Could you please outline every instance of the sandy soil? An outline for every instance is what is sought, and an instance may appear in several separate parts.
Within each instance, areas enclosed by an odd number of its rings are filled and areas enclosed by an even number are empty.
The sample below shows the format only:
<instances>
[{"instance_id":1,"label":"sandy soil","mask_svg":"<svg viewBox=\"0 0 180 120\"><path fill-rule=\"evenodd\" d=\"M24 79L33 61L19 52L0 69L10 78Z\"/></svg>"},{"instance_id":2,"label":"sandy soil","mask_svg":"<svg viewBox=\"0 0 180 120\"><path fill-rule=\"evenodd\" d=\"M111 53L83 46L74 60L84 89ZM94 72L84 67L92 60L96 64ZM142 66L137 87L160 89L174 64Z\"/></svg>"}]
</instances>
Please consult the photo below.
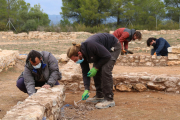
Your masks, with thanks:
<instances>
[{"instance_id":1,"label":"sandy soil","mask_svg":"<svg viewBox=\"0 0 180 120\"><path fill-rule=\"evenodd\" d=\"M119 120L163 120L180 120L180 94L170 94L158 92L114 92L115 95L114 98L116 106L111 108L105 109L96 109L91 105L92 109L88 110L82 107L76 110L73 105L74 100L77 101L81 99L82 92L72 93L74 92L66 91L66 99L64 105L68 104L73 106L69 107L65 107L64 112L65 110L64 118L69 119L86 119L101 120L99 119L108 120L112 119ZM0 73L0 120L12 106L16 105L18 101L23 101L28 95L24 93L17 89L16 84L16 80L22 71L24 66L18 63L15 67L8 70ZM115 66L113 73L126 72L147 72L153 74L179 74L178 67L131 67L119 66ZM90 97L93 97L95 94L95 92L91 92ZM78 104L85 104L85 100Z\"/></svg>"}]
</instances>

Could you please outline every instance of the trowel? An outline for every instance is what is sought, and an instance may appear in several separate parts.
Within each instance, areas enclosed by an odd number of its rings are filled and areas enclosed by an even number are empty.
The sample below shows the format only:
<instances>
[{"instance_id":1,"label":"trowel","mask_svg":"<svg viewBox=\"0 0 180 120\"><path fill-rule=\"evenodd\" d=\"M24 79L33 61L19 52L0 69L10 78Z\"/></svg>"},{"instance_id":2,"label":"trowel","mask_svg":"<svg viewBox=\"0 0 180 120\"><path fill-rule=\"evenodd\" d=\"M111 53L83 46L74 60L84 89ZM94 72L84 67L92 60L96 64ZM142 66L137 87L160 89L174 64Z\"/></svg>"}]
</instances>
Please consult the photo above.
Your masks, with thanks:
<instances>
[{"instance_id":1,"label":"trowel","mask_svg":"<svg viewBox=\"0 0 180 120\"><path fill-rule=\"evenodd\" d=\"M80 100L76 102L74 100L74 106L78 107L77 103L81 102L83 100Z\"/></svg>"},{"instance_id":2,"label":"trowel","mask_svg":"<svg viewBox=\"0 0 180 120\"><path fill-rule=\"evenodd\" d=\"M77 107L79 106L76 104L82 101L82 99L76 102L74 100L74 106ZM89 92L88 96L88 98L90 94Z\"/></svg>"}]
</instances>

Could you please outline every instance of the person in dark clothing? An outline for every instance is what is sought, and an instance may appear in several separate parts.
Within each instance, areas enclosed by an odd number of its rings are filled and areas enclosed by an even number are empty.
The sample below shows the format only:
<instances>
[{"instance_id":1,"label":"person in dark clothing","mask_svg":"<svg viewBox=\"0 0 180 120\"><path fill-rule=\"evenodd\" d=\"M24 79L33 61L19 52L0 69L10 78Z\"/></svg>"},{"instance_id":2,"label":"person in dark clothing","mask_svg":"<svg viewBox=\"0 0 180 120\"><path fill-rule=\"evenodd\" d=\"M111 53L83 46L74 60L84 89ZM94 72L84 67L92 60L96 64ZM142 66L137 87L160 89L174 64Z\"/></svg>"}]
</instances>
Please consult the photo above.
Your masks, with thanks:
<instances>
[{"instance_id":1,"label":"person in dark clothing","mask_svg":"<svg viewBox=\"0 0 180 120\"><path fill-rule=\"evenodd\" d=\"M142 34L138 31L137 31L134 29L122 28L118 28L120 29L115 30L113 34L120 42L121 43L121 47L122 51L120 52L124 52L121 54L126 53L128 53L128 42L130 42L132 40L136 40L137 39L141 40L142 36ZM124 44L124 49L123 46L123 42Z\"/></svg>"},{"instance_id":2,"label":"person in dark clothing","mask_svg":"<svg viewBox=\"0 0 180 120\"><path fill-rule=\"evenodd\" d=\"M59 85L58 80L62 79L61 78L61 74L59 70L58 63L55 57L50 53L46 51L39 52L34 50L32 50L28 55L26 60L26 64L24 70L19 77L17 81L17 85L16 85L19 89L25 93L28 93L29 95L30 96L37 91L35 88L36 87L40 87L47 88L47 89L54 86L55 85Z\"/></svg>"},{"instance_id":3,"label":"person in dark clothing","mask_svg":"<svg viewBox=\"0 0 180 120\"><path fill-rule=\"evenodd\" d=\"M115 63L119 55L121 50L121 46L117 38L116 39L113 35L106 33L99 33L90 37L84 42L80 43L82 44L75 44L74 42L73 46L68 49L67 54L68 57L75 62L80 64L82 69L83 78L85 89L85 90L82 96L82 100L86 100L86 102L89 102L96 103L96 108L106 108L110 107L115 106L115 103L113 99L113 86L112 71ZM90 83L90 77L93 77L96 89L96 95L92 98L87 98L89 97ZM94 63L92 68L90 70L89 63ZM101 102L99 103L96 102Z\"/></svg>"},{"instance_id":4,"label":"person in dark clothing","mask_svg":"<svg viewBox=\"0 0 180 120\"><path fill-rule=\"evenodd\" d=\"M164 38L161 38L157 39L152 37L147 40L147 45L148 47L152 46L155 48L151 49L151 55L164 56L168 56L168 52L167 48L171 46L170 45Z\"/></svg>"}]
</instances>

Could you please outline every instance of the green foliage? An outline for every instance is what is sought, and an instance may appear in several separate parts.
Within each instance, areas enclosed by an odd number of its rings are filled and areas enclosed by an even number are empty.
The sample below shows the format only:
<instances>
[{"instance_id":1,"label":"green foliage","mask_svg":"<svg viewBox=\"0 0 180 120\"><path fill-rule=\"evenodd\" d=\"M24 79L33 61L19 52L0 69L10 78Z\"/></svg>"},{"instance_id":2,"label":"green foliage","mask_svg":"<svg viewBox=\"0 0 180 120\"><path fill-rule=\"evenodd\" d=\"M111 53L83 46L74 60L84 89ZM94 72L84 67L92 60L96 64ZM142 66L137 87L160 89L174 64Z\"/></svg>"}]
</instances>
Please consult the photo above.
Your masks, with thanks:
<instances>
[{"instance_id":1,"label":"green foliage","mask_svg":"<svg viewBox=\"0 0 180 120\"><path fill-rule=\"evenodd\" d=\"M158 29L161 30L161 29L164 30L168 30L179 29L179 23L175 22L171 20L167 21L163 21L158 25Z\"/></svg>"},{"instance_id":2,"label":"green foliage","mask_svg":"<svg viewBox=\"0 0 180 120\"><path fill-rule=\"evenodd\" d=\"M180 13L180 0L164 0L166 6L167 12L168 10L167 15L167 17L173 20L174 21L178 22L179 21Z\"/></svg>"},{"instance_id":3,"label":"green foliage","mask_svg":"<svg viewBox=\"0 0 180 120\"><path fill-rule=\"evenodd\" d=\"M2 31L6 30L6 24L2 22L0 22L0 31Z\"/></svg>"},{"instance_id":4,"label":"green foliage","mask_svg":"<svg viewBox=\"0 0 180 120\"><path fill-rule=\"evenodd\" d=\"M64 19L60 21L60 26L65 27L66 26L70 26L71 24L69 20L68 19Z\"/></svg>"},{"instance_id":5,"label":"green foliage","mask_svg":"<svg viewBox=\"0 0 180 120\"><path fill-rule=\"evenodd\" d=\"M40 5L34 5L34 7L30 7L30 4L25 2L24 0L0 0L0 22L4 23L2 24L7 24L8 21L10 17L10 19L15 28L16 28L17 32L27 31L32 30L36 30L38 26L49 26L50 21L47 14L42 11ZM13 29L11 25L11 30L14 30L14 27ZM4 29L5 28L0 28L0 29Z\"/></svg>"},{"instance_id":6,"label":"green foliage","mask_svg":"<svg viewBox=\"0 0 180 120\"><path fill-rule=\"evenodd\" d=\"M31 20L27 20L23 27L23 30L27 32L29 31L33 31L37 29L37 22L33 19L29 19Z\"/></svg>"},{"instance_id":7,"label":"green foliage","mask_svg":"<svg viewBox=\"0 0 180 120\"><path fill-rule=\"evenodd\" d=\"M106 17L110 15L109 11L111 6L111 4L110 0L62 0L63 2L62 12L59 14L62 14L64 19L67 18L67 19L71 18L76 20L77 23L82 23L86 25L87 26L95 26L101 24L104 19L106 19Z\"/></svg>"}]
</instances>

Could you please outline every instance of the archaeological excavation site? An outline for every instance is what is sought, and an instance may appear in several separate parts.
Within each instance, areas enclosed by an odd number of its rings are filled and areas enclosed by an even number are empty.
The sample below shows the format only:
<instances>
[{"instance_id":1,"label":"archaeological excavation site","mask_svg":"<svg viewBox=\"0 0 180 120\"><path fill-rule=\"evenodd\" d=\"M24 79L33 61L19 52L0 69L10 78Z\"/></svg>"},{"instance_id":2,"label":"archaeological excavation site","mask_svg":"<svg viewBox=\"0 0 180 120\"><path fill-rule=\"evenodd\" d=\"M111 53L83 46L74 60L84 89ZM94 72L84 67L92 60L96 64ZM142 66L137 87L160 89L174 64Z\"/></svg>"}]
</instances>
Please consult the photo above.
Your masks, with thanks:
<instances>
[{"instance_id":1,"label":"archaeological excavation site","mask_svg":"<svg viewBox=\"0 0 180 120\"><path fill-rule=\"evenodd\" d=\"M133 54L121 55L118 57L112 72L113 82L113 89L115 105L116 106L105 109L97 109L93 103L86 103L86 100L78 101L82 99L82 95L85 89L83 81L83 78L81 66L68 58L66 53L68 48L72 45L73 42L80 43L84 41L93 34L86 32L62 32L58 33L52 32L41 32L37 31L26 33L22 33L16 34L12 32L0 32L0 110L0 120L112 120L110 119L119 120L180 120L180 37L180 30L163 30L157 31L139 30L143 35L141 40L139 42L138 40L129 42L129 50L133 51ZM37 87L37 92L30 96L26 93L24 93L17 88L16 83L19 76L24 70L24 68L28 54L30 50L47 51L54 55L54 56L58 62L58 66L62 76L61 80L57 80L60 85L56 85L53 87L48 89ZM164 38L168 41L171 46L168 49L168 56L163 56L151 55L151 47L148 47L146 42L149 37ZM90 88L90 98L96 95L96 89L93 77L91 77ZM90 68L94 65L90 63ZM108 33L112 34L113 30ZM73 103L78 102L76 105Z\"/></svg>"}]
</instances>

